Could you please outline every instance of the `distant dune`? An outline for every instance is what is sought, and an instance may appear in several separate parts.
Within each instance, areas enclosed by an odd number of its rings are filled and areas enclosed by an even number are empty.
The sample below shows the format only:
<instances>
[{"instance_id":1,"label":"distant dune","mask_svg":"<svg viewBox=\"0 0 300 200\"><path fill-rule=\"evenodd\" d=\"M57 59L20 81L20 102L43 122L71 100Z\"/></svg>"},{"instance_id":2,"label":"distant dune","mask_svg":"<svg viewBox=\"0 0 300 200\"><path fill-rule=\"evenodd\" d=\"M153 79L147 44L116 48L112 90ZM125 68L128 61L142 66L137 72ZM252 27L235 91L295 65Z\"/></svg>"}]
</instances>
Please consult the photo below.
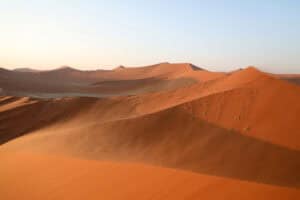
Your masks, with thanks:
<instances>
[{"instance_id":1,"label":"distant dune","mask_svg":"<svg viewBox=\"0 0 300 200\"><path fill-rule=\"evenodd\" d=\"M14 69L14 71L21 72L39 72L40 70L33 69L29 68L18 68Z\"/></svg>"},{"instance_id":2,"label":"distant dune","mask_svg":"<svg viewBox=\"0 0 300 200\"><path fill-rule=\"evenodd\" d=\"M0 197L6 199L77 199L87 198L92 199L200 199L299 199L300 173L300 124L298 123L300 114L300 87L282 79L283 75L274 75L262 72L254 67L249 67L228 73L211 72L188 63L171 64L166 62L154 65L137 68L120 66L112 70L82 71L68 67L49 71L27 72L0 70L0 86L3 90L0 100L0 159L3 163L0 168Z\"/></svg>"},{"instance_id":3,"label":"distant dune","mask_svg":"<svg viewBox=\"0 0 300 200\"><path fill-rule=\"evenodd\" d=\"M41 71L22 69L11 71L3 69L0 72L0 84L2 89L2 93L6 95L21 96L53 97L66 96L98 96L96 97L136 94L148 92L153 92L161 90L170 90L190 85L200 81L204 82L210 80L220 77L225 74L221 73L209 72L196 67L194 65L186 63L178 64L163 63L144 67L128 68L123 66L119 69L109 70L81 71L70 67L64 67L53 70Z\"/></svg>"},{"instance_id":4,"label":"distant dune","mask_svg":"<svg viewBox=\"0 0 300 200\"><path fill-rule=\"evenodd\" d=\"M285 80L291 83L293 83L299 85L300 85L300 74L271 74L274 76L283 80Z\"/></svg>"}]
</instances>

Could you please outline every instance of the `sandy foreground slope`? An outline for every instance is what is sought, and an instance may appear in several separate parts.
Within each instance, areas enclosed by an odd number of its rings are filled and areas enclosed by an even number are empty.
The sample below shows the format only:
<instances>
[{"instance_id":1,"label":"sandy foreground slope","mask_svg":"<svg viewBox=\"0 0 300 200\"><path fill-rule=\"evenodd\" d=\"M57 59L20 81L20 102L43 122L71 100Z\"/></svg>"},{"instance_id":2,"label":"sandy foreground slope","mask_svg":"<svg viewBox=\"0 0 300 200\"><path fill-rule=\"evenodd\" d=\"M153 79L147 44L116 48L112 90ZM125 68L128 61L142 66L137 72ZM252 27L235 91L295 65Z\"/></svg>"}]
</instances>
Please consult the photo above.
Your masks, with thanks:
<instances>
[{"instance_id":1,"label":"sandy foreground slope","mask_svg":"<svg viewBox=\"0 0 300 200\"><path fill-rule=\"evenodd\" d=\"M22 199L26 200L43 199L103 199L109 200L116 199L158 199L179 199L193 200L200 199L250 199L274 199L300 199L300 191L293 189L247 182L217 177L198 174L177 170L155 167L134 163L121 163L102 161L83 160L51 155L27 154L13 154L1 155L0 176L0 199Z\"/></svg>"},{"instance_id":2,"label":"sandy foreground slope","mask_svg":"<svg viewBox=\"0 0 300 200\"><path fill-rule=\"evenodd\" d=\"M127 95L103 98L79 97L41 99L29 97L0 96L0 178L0 199L2 193L4 199L19 199L20 195L28 199L82 199L83 197L109 199L230 199L299 199L300 173L300 126L298 122L300 114L300 87L269 75L251 67L228 74L196 70L189 64L170 64L166 63L142 68L117 68L104 76L110 80L101 80L92 84L102 84L102 93L105 84L118 88L124 83L121 79L115 80L116 76L122 77L130 84L137 85L149 76L173 80L182 77L193 77L196 82L190 85L179 85L171 89L149 90L137 95ZM72 69L63 69L67 75L67 80L90 81L93 73L84 75ZM137 83L132 77L140 78ZM98 78L105 75L99 72ZM151 81L146 84L154 85Z\"/></svg>"}]
</instances>

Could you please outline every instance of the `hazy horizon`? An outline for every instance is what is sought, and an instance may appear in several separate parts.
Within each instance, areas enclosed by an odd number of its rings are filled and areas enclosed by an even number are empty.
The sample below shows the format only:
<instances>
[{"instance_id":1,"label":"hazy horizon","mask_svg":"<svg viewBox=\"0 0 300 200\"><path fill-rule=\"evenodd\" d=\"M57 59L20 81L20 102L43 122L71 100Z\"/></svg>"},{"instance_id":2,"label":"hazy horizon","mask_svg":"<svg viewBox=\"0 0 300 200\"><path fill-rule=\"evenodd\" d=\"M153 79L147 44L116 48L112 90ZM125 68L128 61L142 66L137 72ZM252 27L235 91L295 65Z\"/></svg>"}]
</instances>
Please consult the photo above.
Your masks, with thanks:
<instances>
[{"instance_id":1,"label":"hazy horizon","mask_svg":"<svg viewBox=\"0 0 300 200\"><path fill-rule=\"evenodd\" d=\"M65 65L83 70L104 69L111 69L119 65L130 66L143 66L163 62L188 62L212 71L228 71L253 65L264 71L276 73L300 73L300 37L300 12L300 2L291 0L287 1L245 1L241 2L233 1L157 1L141 2L132 0L128 1L71 1L63 0L59 2L30 0L26 1L18 0L12 0L1 3L0 12L1 29L0 34L0 67L9 69L22 68L30 68L44 70L53 69Z\"/></svg>"},{"instance_id":2,"label":"hazy horizon","mask_svg":"<svg viewBox=\"0 0 300 200\"><path fill-rule=\"evenodd\" d=\"M263 69L256 66L250 65L242 67L226 69L224 70L214 70L212 66L212 68L196 65L194 63L186 62L156 62L158 63L153 63L148 65L132 66L121 65L115 66L104 66L87 68L81 67L77 67L66 65L59 66L55 67L44 68L24 67L17 67L13 68L1 67L0 65L0 68L8 70L13 70L11 71L18 70L29 70L44 71L48 71L57 70L65 68L71 68L76 70L85 71L108 70L112 70L121 66L127 68L131 68L148 67L153 65L164 64L162 63L177 64L181 64L186 63L194 65L199 68L213 72L229 72L241 69L245 69L249 67L253 67L261 71L269 73L273 73L272 72L263 70ZM289 74L287 73L281 73L284 74ZM299 73L295 73L293 74L297 74Z\"/></svg>"}]
</instances>

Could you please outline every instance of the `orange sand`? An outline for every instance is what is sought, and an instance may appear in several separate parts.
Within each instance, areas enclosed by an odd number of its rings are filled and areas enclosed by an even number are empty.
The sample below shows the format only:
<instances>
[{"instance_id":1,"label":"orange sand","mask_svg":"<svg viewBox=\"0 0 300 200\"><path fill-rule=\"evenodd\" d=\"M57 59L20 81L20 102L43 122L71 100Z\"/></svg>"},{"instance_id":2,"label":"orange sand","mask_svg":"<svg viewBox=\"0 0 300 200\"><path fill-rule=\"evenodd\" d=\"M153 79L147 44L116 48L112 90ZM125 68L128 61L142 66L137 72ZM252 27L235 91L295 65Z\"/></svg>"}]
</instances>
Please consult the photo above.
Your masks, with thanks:
<instances>
[{"instance_id":1,"label":"orange sand","mask_svg":"<svg viewBox=\"0 0 300 200\"><path fill-rule=\"evenodd\" d=\"M1 155L2 164L0 166L0 199L21 199L25 200L44 199L73 199L104 199L108 200L113 199L137 199L141 200L145 199L179 199L185 199L190 200L195 199L226 199L230 200L235 199L258 199L270 199L274 200L291 199L300 199L300 191L293 189L246 182L210 176L163 168L147 166L142 164L130 163L100 162L88 160L73 159L64 157L46 155L26 154L8 154L6 155Z\"/></svg>"},{"instance_id":2,"label":"orange sand","mask_svg":"<svg viewBox=\"0 0 300 200\"><path fill-rule=\"evenodd\" d=\"M113 70L101 70L86 72L69 68L64 68L43 72L37 71L29 72L9 71L0 69L0 86L8 91L22 96L0 96L0 199L92 199L224 199L299 199L300 173L300 123L298 123L300 114L300 87L251 67L229 73L210 72L185 63L176 64L162 63L155 65L138 68L119 67ZM82 97L68 97L39 99L24 96L43 92L47 95L53 92L63 96L66 92L87 94L108 95L104 98Z\"/></svg>"}]
</instances>

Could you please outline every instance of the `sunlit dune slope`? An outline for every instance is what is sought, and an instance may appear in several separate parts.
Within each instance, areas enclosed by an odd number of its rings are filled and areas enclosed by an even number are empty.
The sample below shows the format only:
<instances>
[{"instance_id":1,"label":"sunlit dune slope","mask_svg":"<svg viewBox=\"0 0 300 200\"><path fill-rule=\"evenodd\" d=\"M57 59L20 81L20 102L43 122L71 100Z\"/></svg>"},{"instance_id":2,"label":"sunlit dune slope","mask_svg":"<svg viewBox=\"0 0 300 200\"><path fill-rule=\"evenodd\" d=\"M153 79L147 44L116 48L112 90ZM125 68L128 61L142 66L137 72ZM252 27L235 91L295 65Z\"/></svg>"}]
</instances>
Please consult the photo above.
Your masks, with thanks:
<instances>
[{"instance_id":1,"label":"sunlit dune slope","mask_svg":"<svg viewBox=\"0 0 300 200\"><path fill-rule=\"evenodd\" d=\"M190 200L197 199L242 199L247 200L258 199L270 199L274 200L289 199L300 199L300 194L299 190L253 183L198 174L163 168L146 166L142 164L130 163L102 162L76 159L51 155L25 154L12 154L0 155L3 162L0 166L0 199L22 199L26 200L45 199L73 199L104 199L108 200L119 199L158 199L169 200L184 199Z\"/></svg>"},{"instance_id":2,"label":"sunlit dune slope","mask_svg":"<svg viewBox=\"0 0 300 200\"><path fill-rule=\"evenodd\" d=\"M222 78L200 84L196 84L189 87L178 89L174 91L157 93L140 96L140 101L145 102L137 108L140 112L150 112L154 110L160 110L180 104L187 104L183 106L188 112L194 116L227 129L234 130L247 135L268 141L272 143L295 149L300 149L300 140L298 132L299 126L297 122L300 115L300 87L270 76L251 67L237 72ZM159 98L159 102L154 100Z\"/></svg>"}]
</instances>

